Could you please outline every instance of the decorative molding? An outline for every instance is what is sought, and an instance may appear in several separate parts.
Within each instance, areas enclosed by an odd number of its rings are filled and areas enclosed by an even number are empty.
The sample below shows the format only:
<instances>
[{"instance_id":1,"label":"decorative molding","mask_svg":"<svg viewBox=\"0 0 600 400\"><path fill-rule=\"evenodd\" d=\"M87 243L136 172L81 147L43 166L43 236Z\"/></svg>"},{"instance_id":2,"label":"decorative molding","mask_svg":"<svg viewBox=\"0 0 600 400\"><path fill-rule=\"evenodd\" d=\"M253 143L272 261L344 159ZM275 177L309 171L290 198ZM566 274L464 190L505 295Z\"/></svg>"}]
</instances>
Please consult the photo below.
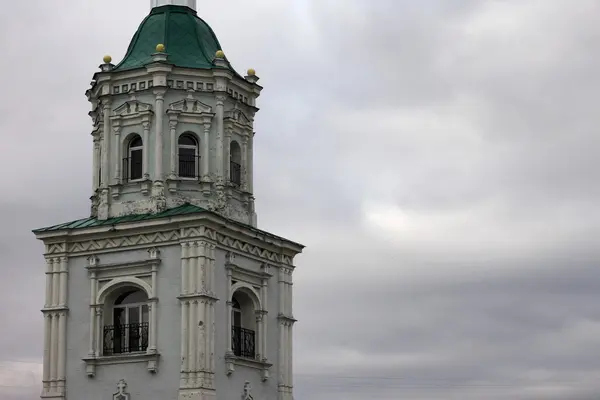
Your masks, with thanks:
<instances>
[{"instance_id":1,"label":"decorative molding","mask_svg":"<svg viewBox=\"0 0 600 400\"><path fill-rule=\"evenodd\" d=\"M187 98L170 104L168 108L169 111L178 111L182 113L199 114L208 114L212 113L212 109L209 105L205 104L200 101L193 98L190 93Z\"/></svg>"},{"instance_id":2,"label":"decorative molding","mask_svg":"<svg viewBox=\"0 0 600 400\"><path fill-rule=\"evenodd\" d=\"M261 370L261 381L266 382L270 377L270 369L273 364L268 362L266 359L260 359L262 360L239 357L235 356L232 352L227 352L224 357L226 364L226 375L230 376L235 371L235 367L238 366L251 368Z\"/></svg>"},{"instance_id":3,"label":"decorative molding","mask_svg":"<svg viewBox=\"0 0 600 400\"><path fill-rule=\"evenodd\" d=\"M224 120L228 122L232 123L241 127L248 128L252 129L252 121L240 108L235 108L231 110L226 112L225 111Z\"/></svg>"},{"instance_id":4,"label":"decorative molding","mask_svg":"<svg viewBox=\"0 0 600 400\"><path fill-rule=\"evenodd\" d=\"M92 252L114 249L121 249L125 247L141 246L159 244L166 244L169 242L176 242L180 239L179 230L171 230L169 231L118 237L69 243L68 253Z\"/></svg>"},{"instance_id":5,"label":"decorative molding","mask_svg":"<svg viewBox=\"0 0 600 400\"><path fill-rule=\"evenodd\" d=\"M135 261L119 263L101 264L98 263L94 265L89 264L86 268L90 271L94 271L103 270L101 271L124 269L130 269L138 267L151 267L154 265L161 265L161 259L155 259L149 258L151 259ZM92 257L95 258L97 261L97 257ZM147 271L150 272L150 270Z\"/></svg>"},{"instance_id":6,"label":"decorative molding","mask_svg":"<svg viewBox=\"0 0 600 400\"><path fill-rule=\"evenodd\" d=\"M183 239L189 239L202 238L211 240L221 247L234 250L269 262L276 266L283 264L293 268L292 257L284 254L278 253L224 234L206 226L202 226L198 228L186 228L179 230L171 230L167 231L100 239L77 241L69 243L55 243L46 245L46 255L55 255L63 253L71 254L119 250L129 247L144 247L150 245L166 245L178 242Z\"/></svg>"},{"instance_id":7,"label":"decorative molding","mask_svg":"<svg viewBox=\"0 0 600 400\"><path fill-rule=\"evenodd\" d=\"M160 357L160 353L129 353L120 355L110 356L86 357L82 359L86 365L86 372L89 377L94 377L97 366L122 364L137 363L147 363L147 370L151 373L157 373L158 369L158 361Z\"/></svg>"},{"instance_id":8,"label":"decorative molding","mask_svg":"<svg viewBox=\"0 0 600 400\"><path fill-rule=\"evenodd\" d=\"M130 398L129 394L126 392L127 386L127 382L123 379L122 379L118 382L117 387L118 391L113 396L113 400L129 400Z\"/></svg>"},{"instance_id":9,"label":"decorative molding","mask_svg":"<svg viewBox=\"0 0 600 400\"><path fill-rule=\"evenodd\" d=\"M242 400L253 400L253 398L251 394L251 385L249 381L246 381L244 385L242 397Z\"/></svg>"},{"instance_id":10,"label":"decorative molding","mask_svg":"<svg viewBox=\"0 0 600 400\"><path fill-rule=\"evenodd\" d=\"M119 117L124 118L136 116L143 113L152 112L152 105L150 104L140 102L136 100L129 100L124 103L113 111L113 117Z\"/></svg>"}]
</instances>

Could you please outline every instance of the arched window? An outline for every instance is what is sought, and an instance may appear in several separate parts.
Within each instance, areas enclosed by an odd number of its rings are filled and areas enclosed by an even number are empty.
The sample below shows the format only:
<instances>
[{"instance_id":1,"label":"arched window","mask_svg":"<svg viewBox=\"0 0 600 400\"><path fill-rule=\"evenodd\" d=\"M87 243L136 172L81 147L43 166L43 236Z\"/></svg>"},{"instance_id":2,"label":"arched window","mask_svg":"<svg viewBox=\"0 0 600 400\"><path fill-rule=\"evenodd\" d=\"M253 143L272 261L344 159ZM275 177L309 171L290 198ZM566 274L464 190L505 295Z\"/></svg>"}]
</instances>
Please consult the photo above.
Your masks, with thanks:
<instances>
[{"instance_id":1,"label":"arched window","mask_svg":"<svg viewBox=\"0 0 600 400\"><path fill-rule=\"evenodd\" d=\"M123 163L124 179L126 181L138 180L143 178L143 143L142 139L139 135L135 135L130 139L128 146L127 157L125 158Z\"/></svg>"},{"instance_id":2,"label":"arched window","mask_svg":"<svg viewBox=\"0 0 600 400\"><path fill-rule=\"evenodd\" d=\"M190 134L184 134L179 137L178 146L179 168L179 176L182 178L187 178L198 179L200 176L200 157L198 153L198 143L194 136Z\"/></svg>"},{"instance_id":3,"label":"arched window","mask_svg":"<svg viewBox=\"0 0 600 400\"><path fill-rule=\"evenodd\" d=\"M104 333L104 355L140 352L146 351L148 346L149 320L149 314L148 299L145 293L138 289L130 288L113 295L114 301L111 302L111 309L105 320Z\"/></svg>"},{"instance_id":4,"label":"arched window","mask_svg":"<svg viewBox=\"0 0 600 400\"><path fill-rule=\"evenodd\" d=\"M230 180L233 184L238 186L241 185L241 150L239 145L236 141L232 141L230 145Z\"/></svg>"},{"instance_id":5,"label":"arched window","mask_svg":"<svg viewBox=\"0 0 600 400\"><path fill-rule=\"evenodd\" d=\"M235 355L239 357L250 358L255 358L256 354L256 320L254 306L252 299L245 293L241 291L237 291L232 298L232 350Z\"/></svg>"}]
</instances>

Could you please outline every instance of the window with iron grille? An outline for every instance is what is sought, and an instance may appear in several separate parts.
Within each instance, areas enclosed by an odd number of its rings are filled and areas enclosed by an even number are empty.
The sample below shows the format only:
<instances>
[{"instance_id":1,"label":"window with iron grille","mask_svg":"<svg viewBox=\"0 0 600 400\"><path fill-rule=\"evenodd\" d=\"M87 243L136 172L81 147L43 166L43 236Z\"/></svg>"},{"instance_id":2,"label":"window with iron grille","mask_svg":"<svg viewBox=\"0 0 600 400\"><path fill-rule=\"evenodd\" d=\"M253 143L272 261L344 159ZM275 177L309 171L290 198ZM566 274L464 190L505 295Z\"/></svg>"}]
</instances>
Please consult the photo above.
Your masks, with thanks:
<instances>
[{"instance_id":1,"label":"window with iron grille","mask_svg":"<svg viewBox=\"0 0 600 400\"><path fill-rule=\"evenodd\" d=\"M198 142L192 134L184 134L180 136L178 143L178 159L179 177L190 179L200 179L200 159Z\"/></svg>"},{"instance_id":2,"label":"window with iron grille","mask_svg":"<svg viewBox=\"0 0 600 400\"><path fill-rule=\"evenodd\" d=\"M254 316L252 310L253 308L249 300L241 296L242 305L238 299L239 295L232 297L232 322L231 331L232 339L232 351L237 357L251 358L255 358L256 354L255 342L256 340L256 335L254 330L249 328L253 327Z\"/></svg>"},{"instance_id":3,"label":"window with iron grille","mask_svg":"<svg viewBox=\"0 0 600 400\"><path fill-rule=\"evenodd\" d=\"M114 302L109 320L110 325L105 325L103 329L103 352L104 356L127 353L144 352L148 347L149 323L149 312L147 295L139 290L130 290L120 294Z\"/></svg>"},{"instance_id":4,"label":"window with iron grille","mask_svg":"<svg viewBox=\"0 0 600 400\"><path fill-rule=\"evenodd\" d=\"M125 182L143 179L143 141L139 135L135 135L130 141L128 145L127 152L128 156L123 159L123 179Z\"/></svg>"}]
</instances>

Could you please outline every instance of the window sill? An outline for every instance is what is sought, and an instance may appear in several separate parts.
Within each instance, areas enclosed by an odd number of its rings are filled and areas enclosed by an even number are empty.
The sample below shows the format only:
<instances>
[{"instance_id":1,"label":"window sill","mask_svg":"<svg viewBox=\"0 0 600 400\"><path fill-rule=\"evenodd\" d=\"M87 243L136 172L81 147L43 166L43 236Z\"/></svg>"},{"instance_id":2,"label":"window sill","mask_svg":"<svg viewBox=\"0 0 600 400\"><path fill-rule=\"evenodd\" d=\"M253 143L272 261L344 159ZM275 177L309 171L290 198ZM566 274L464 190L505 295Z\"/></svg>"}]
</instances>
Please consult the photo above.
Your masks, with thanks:
<instances>
[{"instance_id":1,"label":"window sill","mask_svg":"<svg viewBox=\"0 0 600 400\"><path fill-rule=\"evenodd\" d=\"M147 363L147 368L150 373L157 373L158 360L160 356L158 353L136 352L138 353L130 353L107 356L97 356L87 357L83 359L86 365L86 372L89 377L94 377L95 375L96 366L103 365L109 365L133 363Z\"/></svg>"},{"instance_id":2,"label":"window sill","mask_svg":"<svg viewBox=\"0 0 600 400\"><path fill-rule=\"evenodd\" d=\"M225 359L227 371L227 375L231 375L235 370L235 366L240 366L258 369L262 371L261 377L263 382L267 381L269 378L269 372L270 368L273 364L268 362L268 360L264 359L261 360L236 356L230 352L225 355Z\"/></svg>"}]
</instances>

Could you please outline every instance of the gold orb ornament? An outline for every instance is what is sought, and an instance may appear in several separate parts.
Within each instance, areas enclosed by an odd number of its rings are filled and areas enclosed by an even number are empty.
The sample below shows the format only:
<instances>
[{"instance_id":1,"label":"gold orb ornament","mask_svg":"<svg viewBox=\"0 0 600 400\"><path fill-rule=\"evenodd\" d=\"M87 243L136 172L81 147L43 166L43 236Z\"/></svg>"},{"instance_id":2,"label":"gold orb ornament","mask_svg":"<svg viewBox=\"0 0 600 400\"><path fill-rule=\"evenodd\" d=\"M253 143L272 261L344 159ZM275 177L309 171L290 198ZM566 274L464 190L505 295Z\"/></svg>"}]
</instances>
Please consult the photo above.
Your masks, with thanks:
<instances>
[{"instance_id":1,"label":"gold orb ornament","mask_svg":"<svg viewBox=\"0 0 600 400\"><path fill-rule=\"evenodd\" d=\"M218 58L223 59L225 58L225 55L223 51L222 50L218 50L215 55L217 59Z\"/></svg>"},{"instance_id":2,"label":"gold orb ornament","mask_svg":"<svg viewBox=\"0 0 600 400\"><path fill-rule=\"evenodd\" d=\"M109 55L105 55L103 58L104 63L108 64L111 63L112 59L113 58Z\"/></svg>"},{"instance_id":3,"label":"gold orb ornament","mask_svg":"<svg viewBox=\"0 0 600 400\"><path fill-rule=\"evenodd\" d=\"M165 45L163 44L158 44L156 47L156 51L160 53L164 52L165 50Z\"/></svg>"},{"instance_id":4,"label":"gold orb ornament","mask_svg":"<svg viewBox=\"0 0 600 400\"><path fill-rule=\"evenodd\" d=\"M247 70L247 75L250 76L255 76L256 74L256 73L255 69L251 68Z\"/></svg>"}]
</instances>

